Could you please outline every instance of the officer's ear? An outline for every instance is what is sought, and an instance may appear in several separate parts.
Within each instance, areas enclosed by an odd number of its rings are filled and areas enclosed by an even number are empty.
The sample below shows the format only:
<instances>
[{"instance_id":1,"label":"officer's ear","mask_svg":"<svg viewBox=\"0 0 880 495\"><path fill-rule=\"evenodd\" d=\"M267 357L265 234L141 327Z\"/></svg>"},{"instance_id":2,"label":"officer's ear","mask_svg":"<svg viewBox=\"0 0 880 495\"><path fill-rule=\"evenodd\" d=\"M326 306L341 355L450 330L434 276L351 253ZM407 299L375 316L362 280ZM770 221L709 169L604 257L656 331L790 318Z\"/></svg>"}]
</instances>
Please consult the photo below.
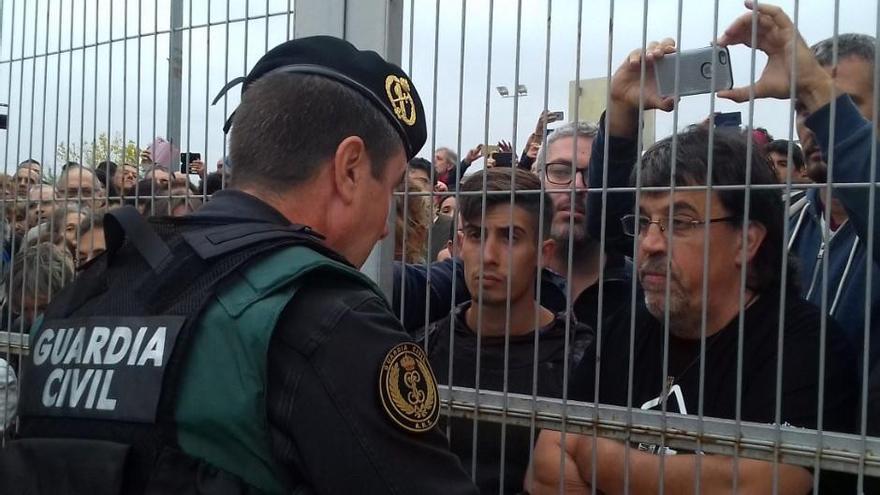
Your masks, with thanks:
<instances>
[{"instance_id":1,"label":"officer's ear","mask_svg":"<svg viewBox=\"0 0 880 495\"><path fill-rule=\"evenodd\" d=\"M362 186L370 172L370 162L364 141L359 136L349 136L340 142L332 159L332 174L337 192L344 203L352 203L356 195L357 188Z\"/></svg>"}]
</instances>

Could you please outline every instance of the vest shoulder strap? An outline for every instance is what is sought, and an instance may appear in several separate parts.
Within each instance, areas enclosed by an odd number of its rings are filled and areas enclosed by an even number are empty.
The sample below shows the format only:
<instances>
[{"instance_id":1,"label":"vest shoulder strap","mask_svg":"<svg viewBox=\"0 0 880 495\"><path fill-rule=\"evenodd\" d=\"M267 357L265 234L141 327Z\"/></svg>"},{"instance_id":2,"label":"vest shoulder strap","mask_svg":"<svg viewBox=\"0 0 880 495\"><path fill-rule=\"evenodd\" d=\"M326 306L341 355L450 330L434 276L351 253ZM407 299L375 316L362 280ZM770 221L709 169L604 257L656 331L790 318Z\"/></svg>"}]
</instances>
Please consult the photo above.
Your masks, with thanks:
<instances>
[{"instance_id":1,"label":"vest shoulder strap","mask_svg":"<svg viewBox=\"0 0 880 495\"><path fill-rule=\"evenodd\" d=\"M266 256L259 261L241 270L217 295L219 301L232 316L239 315L254 302L277 290L287 286L304 277L315 272L322 271L345 277L370 290L384 300L384 295L372 280L352 267L328 257L310 247L298 245L286 248Z\"/></svg>"}]
</instances>

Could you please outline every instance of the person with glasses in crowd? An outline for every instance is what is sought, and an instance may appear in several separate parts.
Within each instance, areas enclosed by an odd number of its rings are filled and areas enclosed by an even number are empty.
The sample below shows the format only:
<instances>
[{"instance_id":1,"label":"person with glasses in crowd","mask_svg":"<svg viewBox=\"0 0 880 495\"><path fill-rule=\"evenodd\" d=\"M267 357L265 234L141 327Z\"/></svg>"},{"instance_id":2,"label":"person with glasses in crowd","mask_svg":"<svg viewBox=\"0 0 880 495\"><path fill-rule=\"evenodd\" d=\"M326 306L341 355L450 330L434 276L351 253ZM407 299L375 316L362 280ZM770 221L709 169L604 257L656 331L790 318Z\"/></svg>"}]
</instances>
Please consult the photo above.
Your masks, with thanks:
<instances>
[{"instance_id":1,"label":"person with glasses in crowd","mask_svg":"<svg viewBox=\"0 0 880 495\"><path fill-rule=\"evenodd\" d=\"M552 222L551 235L556 242L557 248L547 263L547 267L567 281L567 293L559 303L564 307L567 303L565 297L570 296L573 310L578 319L594 328L598 328L599 312L598 306L600 287L603 293L602 319L610 317L620 311L628 300L631 288L632 267L624 255L613 249L610 239L605 242L605 264L601 264L601 232L587 232L587 208L599 215L603 206L599 203L587 205L589 165L591 153L602 152L601 148L595 150L594 143L599 130L595 123L580 122L566 124L556 129L547 138L546 146L540 150L535 163L537 173L542 177L555 211ZM599 284L600 272L604 282Z\"/></svg>"},{"instance_id":2,"label":"person with glasses in crowd","mask_svg":"<svg viewBox=\"0 0 880 495\"><path fill-rule=\"evenodd\" d=\"M641 157L641 170L635 170L640 98L646 109L672 110L674 99L656 94L653 62L675 51L674 41L668 39L647 46L647 84L640 85L641 50L634 50L615 73L611 85L611 105L603 117L594 148L602 148L609 138L610 159L615 165L630 162L621 173L630 174L629 185L652 187L727 185L743 187L720 190L692 189L642 192L623 215L615 230L637 242L638 281L644 294L629 311L602 328L601 349L592 346L573 375L569 398L635 408L771 424L780 422L798 427L850 432L855 423L856 371L847 344L832 322L823 333L820 310L800 297L792 276L793 262L784 267L783 206L776 189L746 189L747 175L751 184L772 184L777 182L758 150L750 150L741 133L697 128L658 142ZM531 494L556 493L560 484L611 493L620 493L627 482L634 493L656 492L660 488L676 493L695 490L697 462L702 465L699 482L702 490L714 494L737 486L745 492L770 492L776 471L780 494L803 494L813 489L813 473L799 466L674 449L662 443L634 443L628 451L621 441L589 436L543 430L536 448L534 477L530 486ZM830 492L851 489L846 478L822 472L819 487ZM590 168L603 169L602 154L593 153ZM824 381L824 403L816 402ZM778 360L782 368L781 382L776 381ZM560 473L561 454L569 468ZM711 151L713 164L710 178L707 166ZM782 398L780 411L775 408L777 396ZM609 137L604 136L607 118ZM710 132L715 134L710 150ZM778 348L781 331L784 343Z\"/></svg>"}]
</instances>

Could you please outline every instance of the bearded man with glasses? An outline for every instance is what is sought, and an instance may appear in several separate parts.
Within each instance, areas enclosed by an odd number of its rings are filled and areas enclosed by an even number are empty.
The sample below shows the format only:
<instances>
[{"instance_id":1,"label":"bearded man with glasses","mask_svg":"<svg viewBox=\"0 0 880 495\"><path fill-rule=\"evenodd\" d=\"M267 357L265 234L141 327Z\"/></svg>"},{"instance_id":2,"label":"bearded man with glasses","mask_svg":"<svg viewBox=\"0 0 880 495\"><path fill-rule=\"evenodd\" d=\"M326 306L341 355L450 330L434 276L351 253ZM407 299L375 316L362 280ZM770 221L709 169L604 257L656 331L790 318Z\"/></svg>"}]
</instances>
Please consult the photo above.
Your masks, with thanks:
<instances>
[{"instance_id":1,"label":"bearded man with glasses","mask_svg":"<svg viewBox=\"0 0 880 495\"><path fill-rule=\"evenodd\" d=\"M611 104L601 124L590 163L590 184L595 184L593 174L607 168L609 186L622 185L614 178L625 172L630 184L642 187L609 236L620 230L635 247L634 261L643 295L627 313L606 322L601 331L601 347L591 346L573 375L568 398L634 408L769 424L776 423L827 431L852 431L856 415L856 371L845 342L831 320L823 333L820 310L800 297L791 263L785 265L784 210L777 189L746 186L776 183L766 163L740 133L700 128L660 141L645 153L636 169L641 50L633 51L612 79ZM582 435L543 430L536 446L533 483L526 486L531 494L556 493L561 482L570 493L590 488L606 493L655 493L663 487L670 493L693 493L699 480L701 493L726 493L736 486L742 493L770 493L776 479L778 494L804 494L814 489L829 493L852 493L851 480L822 471L818 487L813 485L813 473L799 466L674 449L663 442L631 443L629 451L621 441ZM648 46L648 79L643 97L645 108L672 109L672 100L659 97L653 89L653 61L676 50L671 39ZM609 164L602 164L606 116L608 120ZM560 455L564 456L566 469L560 473ZM818 400L824 382L824 400Z\"/></svg>"}]
</instances>

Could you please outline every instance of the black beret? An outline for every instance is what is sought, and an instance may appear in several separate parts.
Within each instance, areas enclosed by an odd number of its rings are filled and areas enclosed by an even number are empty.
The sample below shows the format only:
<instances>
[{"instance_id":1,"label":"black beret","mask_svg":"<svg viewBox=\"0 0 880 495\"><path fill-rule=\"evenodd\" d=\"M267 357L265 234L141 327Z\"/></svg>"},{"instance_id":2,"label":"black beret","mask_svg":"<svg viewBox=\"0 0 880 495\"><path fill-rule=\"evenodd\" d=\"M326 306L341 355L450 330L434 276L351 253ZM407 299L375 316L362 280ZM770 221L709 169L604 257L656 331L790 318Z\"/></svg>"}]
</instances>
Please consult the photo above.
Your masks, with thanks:
<instances>
[{"instance_id":1,"label":"black beret","mask_svg":"<svg viewBox=\"0 0 880 495\"><path fill-rule=\"evenodd\" d=\"M413 158L426 142L427 133L423 105L416 89L405 72L398 66L386 61L374 51L359 50L347 41L329 36L314 36L288 41L277 46L265 54L254 66L247 76L230 81L213 100L215 104L229 89L242 82L242 94L257 80L267 74L280 72L308 74L330 78L355 90L372 103L386 116L400 136L405 148L408 160ZM224 132L228 131L232 121L231 115L224 127Z\"/></svg>"}]
</instances>

